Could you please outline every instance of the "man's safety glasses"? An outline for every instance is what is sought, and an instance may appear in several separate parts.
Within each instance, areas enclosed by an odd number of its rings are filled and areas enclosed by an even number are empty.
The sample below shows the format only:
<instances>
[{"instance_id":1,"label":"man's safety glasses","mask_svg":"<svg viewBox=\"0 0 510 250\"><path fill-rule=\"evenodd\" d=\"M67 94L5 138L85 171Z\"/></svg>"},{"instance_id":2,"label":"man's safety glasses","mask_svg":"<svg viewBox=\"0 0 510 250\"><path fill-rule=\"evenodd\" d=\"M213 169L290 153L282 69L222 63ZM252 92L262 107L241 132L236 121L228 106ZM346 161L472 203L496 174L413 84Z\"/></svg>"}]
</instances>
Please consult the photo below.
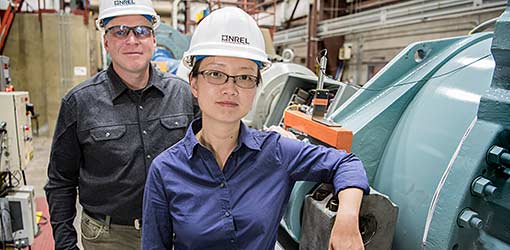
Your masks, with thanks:
<instances>
[{"instance_id":1,"label":"man's safety glasses","mask_svg":"<svg viewBox=\"0 0 510 250\"><path fill-rule=\"evenodd\" d=\"M153 28L146 26L136 26L132 27L124 25L117 25L119 26L114 26L107 28L105 32L107 33L111 33L115 38L123 39L129 36L130 31L132 31L136 38L147 38L151 36L153 32Z\"/></svg>"}]
</instances>

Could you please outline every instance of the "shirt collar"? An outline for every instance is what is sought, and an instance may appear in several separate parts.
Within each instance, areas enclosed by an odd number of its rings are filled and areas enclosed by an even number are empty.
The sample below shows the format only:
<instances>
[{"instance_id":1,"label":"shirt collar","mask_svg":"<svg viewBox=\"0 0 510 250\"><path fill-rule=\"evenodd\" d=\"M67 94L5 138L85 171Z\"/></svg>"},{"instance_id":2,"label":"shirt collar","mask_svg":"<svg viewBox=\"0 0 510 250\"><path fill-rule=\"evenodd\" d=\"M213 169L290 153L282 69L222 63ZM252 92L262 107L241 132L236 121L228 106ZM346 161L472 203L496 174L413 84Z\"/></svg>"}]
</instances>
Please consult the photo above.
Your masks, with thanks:
<instances>
[{"instance_id":1,"label":"shirt collar","mask_svg":"<svg viewBox=\"0 0 510 250\"><path fill-rule=\"evenodd\" d=\"M261 143L257 139L253 130L249 128L241 121L240 127L240 131L238 140L238 144L234 150L237 151L240 147L240 145L244 145L248 148L254 150L261 151ZM202 127L202 122L201 118L193 120L188 129L184 138L184 144L186 152L188 159L192 158L195 148L199 143L195 135Z\"/></svg>"},{"instance_id":2,"label":"shirt collar","mask_svg":"<svg viewBox=\"0 0 510 250\"><path fill-rule=\"evenodd\" d=\"M109 79L110 85L111 95L112 101L119 97L123 93L129 88L123 83L120 77L115 71L111 63L107 70L107 74ZM147 90L154 87L160 91L163 95L165 94L164 90L165 86L162 80L161 72L159 72L150 64L149 73L149 82L145 89Z\"/></svg>"}]
</instances>

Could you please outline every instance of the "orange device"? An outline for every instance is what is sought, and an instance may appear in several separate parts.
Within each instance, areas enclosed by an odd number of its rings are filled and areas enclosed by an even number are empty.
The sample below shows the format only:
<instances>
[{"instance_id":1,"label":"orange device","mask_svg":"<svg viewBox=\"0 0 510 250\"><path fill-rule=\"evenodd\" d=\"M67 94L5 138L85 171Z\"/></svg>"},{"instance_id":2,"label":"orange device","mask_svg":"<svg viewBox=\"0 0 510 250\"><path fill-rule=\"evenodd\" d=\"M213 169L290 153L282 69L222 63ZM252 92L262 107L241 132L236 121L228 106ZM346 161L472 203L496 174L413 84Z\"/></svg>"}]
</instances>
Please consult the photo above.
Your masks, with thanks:
<instances>
[{"instance_id":1,"label":"orange device","mask_svg":"<svg viewBox=\"0 0 510 250\"><path fill-rule=\"evenodd\" d=\"M312 137L338 149L341 149L350 152L351 147L352 143L353 134L351 130L346 129L342 127L334 126L329 126L323 123L318 122L313 120L310 116L303 113L299 111L293 110L287 110L284 114L284 129L292 128L308 135Z\"/></svg>"}]
</instances>

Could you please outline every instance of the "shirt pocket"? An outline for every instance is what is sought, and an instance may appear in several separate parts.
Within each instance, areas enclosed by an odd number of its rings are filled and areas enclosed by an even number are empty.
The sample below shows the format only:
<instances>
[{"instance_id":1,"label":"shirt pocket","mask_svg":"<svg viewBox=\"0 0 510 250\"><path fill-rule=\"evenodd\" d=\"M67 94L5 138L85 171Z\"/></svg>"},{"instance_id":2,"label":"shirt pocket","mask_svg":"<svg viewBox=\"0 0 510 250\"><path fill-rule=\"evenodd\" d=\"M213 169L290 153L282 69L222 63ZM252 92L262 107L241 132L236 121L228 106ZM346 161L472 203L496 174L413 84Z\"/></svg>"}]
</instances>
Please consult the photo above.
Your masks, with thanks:
<instances>
[{"instance_id":1,"label":"shirt pocket","mask_svg":"<svg viewBox=\"0 0 510 250\"><path fill-rule=\"evenodd\" d=\"M101 127L92 129L90 130L90 134L94 141L99 142L104 141L115 140L121 138L126 132L126 127L123 125L119 125L117 126Z\"/></svg>"},{"instance_id":2,"label":"shirt pocket","mask_svg":"<svg viewBox=\"0 0 510 250\"><path fill-rule=\"evenodd\" d=\"M159 124L157 129L153 137L154 143L154 149L156 154L158 154L172 146L179 141L185 136L187 127L189 123L189 118L186 114L181 116L164 117L159 119Z\"/></svg>"},{"instance_id":3,"label":"shirt pocket","mask_svg":"<svg viewBox=\"0 0 510 250\"><path fill-rule=\"evenodd\" d=\"M114 125L112 126L103 126L90 129L83 145L84 154L89 163L89 166L99 166L100 171L106 172L121 168L127 164L134 156L133 151L134 153L139 144L132 136L129 136L126 125ZM108 168L103 167L108 165Z\"/></svg>"},{"instance_id":4,"label":"shirt pocket","mask_svg":"<svg viewBox=\"0 0 510 250\"><path fill-rule=\"evenodd\" d=\"M182 128L186 128L189 123L189 120L187 116L185 115L181 116L161 118L160 121L163 127L170 130Z\"/></svg>"}]
</instances>

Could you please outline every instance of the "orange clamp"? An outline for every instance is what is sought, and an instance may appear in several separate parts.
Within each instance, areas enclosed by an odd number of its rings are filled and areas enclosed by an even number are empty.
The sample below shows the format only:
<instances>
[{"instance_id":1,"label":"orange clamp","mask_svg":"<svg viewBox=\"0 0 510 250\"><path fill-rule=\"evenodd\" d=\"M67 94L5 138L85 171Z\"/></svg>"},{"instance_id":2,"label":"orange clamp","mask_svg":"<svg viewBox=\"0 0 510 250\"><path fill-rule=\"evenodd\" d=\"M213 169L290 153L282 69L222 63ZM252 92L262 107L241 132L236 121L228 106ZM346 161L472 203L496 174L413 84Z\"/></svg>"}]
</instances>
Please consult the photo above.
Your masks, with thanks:
<instances>
[{"instance_id":1,"label":"orange clamp","mask_svg":"<svg viewBox=\"0 0 510 250\"><path fill-rule=\"evenodd\" d=\"M304 133L312 137L338 149L341 149L349 152L351 148L352 144L353 135L352 131L342 127L331 127L311 119L311 116L305 114L299 111L293 110L289 110L284 112L284 125L285 129L292 128Z\"/></svg>"}]
</instances>

